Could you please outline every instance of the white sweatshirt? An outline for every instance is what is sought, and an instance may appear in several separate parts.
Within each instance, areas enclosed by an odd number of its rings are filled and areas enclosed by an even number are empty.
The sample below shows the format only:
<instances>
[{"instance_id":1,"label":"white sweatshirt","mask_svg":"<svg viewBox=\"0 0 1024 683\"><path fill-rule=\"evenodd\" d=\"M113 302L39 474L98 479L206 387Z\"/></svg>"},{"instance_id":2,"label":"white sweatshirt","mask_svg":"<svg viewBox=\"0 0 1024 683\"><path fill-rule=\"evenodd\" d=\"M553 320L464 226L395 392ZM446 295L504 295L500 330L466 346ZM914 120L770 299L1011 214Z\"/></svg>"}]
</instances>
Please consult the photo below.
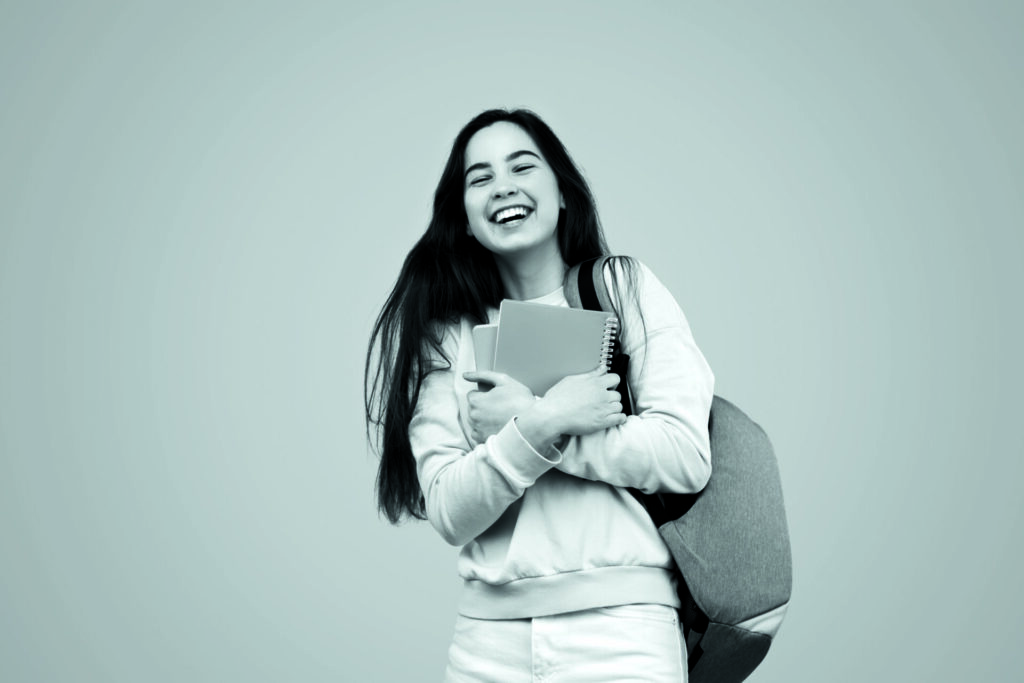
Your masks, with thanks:
<instances>
[{"instance_id":1,"label":"white sweatshirt","mask_svg":"<svg viewBox=\"0 0 1024 683\"><path fill-rule=\"evenodd\" d=\"M659 603L678 607L670 555L643 507L622 486L646 491L697 492L705 486L711 471L708 422L715 378L694 341L683 313L667 289L645 266L639 266L637 289L647 335L634 307L623 310L622 348L631 356L629 378L635 411L621 426L569 440L564 449L538 453L520 435L513 420L483 443L473 441L467 415L467 393L476 387L461 376L476 367L469 321L448 328L442 348L452 367L432 372L423 381L409 431L429 521L450 544L462 546L457 567L465 585L458 611L465 616L488 619L525 618L628 603ZM562 288L532 301L568 306Z\"/></svg>"}]
</instances>

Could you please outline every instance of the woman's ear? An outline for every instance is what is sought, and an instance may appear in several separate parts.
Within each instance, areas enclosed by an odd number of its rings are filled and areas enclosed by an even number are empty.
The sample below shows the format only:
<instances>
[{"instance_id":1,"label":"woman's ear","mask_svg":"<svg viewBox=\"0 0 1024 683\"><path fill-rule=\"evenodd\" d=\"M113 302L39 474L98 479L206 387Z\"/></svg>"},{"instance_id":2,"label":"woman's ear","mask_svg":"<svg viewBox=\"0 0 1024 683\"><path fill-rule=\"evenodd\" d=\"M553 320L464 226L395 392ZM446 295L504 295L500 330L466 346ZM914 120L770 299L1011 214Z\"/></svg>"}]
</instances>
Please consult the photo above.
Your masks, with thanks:
<instances>
[{"instance_id":1,"label":"woman's ear","mask_svg":"<svg viewBox=\"0 0 1024 683\"><path fill-rule=\"evenodd\" d=\"M563 196L560 191L559 195L560 199L560 208L565 210L566 206L564 196Z\"/></svg>"}]
</instances>

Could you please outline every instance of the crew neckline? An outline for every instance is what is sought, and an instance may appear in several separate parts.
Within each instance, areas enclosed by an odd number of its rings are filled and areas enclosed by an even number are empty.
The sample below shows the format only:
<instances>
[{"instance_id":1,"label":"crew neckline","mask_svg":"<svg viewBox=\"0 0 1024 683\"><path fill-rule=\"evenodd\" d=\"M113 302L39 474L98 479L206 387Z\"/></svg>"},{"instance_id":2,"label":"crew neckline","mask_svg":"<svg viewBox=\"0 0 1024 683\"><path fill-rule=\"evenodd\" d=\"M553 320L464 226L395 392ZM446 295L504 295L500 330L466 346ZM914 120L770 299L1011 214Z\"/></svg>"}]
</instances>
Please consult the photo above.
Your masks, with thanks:
<instances>
[{"instance_id":1,"label":"crew neckline","mask_svg":"<svg viewBox=\"0 0 1024 683\"><path fill-rule=\"evenodd\" d=\"M555 305L563 303L567 301L564 294L564 286L560 285L558 288L546 294L539 297L524 300L525 302L532 303L546 304Z\"/></svg>"}]
</instances>

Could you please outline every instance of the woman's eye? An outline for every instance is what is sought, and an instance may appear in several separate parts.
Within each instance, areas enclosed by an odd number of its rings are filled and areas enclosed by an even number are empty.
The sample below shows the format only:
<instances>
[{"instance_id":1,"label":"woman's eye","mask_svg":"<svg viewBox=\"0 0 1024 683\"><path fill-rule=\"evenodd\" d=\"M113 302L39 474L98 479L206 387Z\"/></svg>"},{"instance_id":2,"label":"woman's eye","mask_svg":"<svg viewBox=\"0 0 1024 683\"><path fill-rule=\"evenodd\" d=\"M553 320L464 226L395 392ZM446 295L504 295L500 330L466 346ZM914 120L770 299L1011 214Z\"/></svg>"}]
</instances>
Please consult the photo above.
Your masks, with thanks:
<instances>
[{"instance_id":1,"label":"woman's eye","mask_svg":"<svg viewBox=\"0 0 1024 683\"><path fill-rule=\"evenodd\" d=\"M516 166L513 170L516 172L520 172L528 170L534 168L534 165L530 164L524 164Z\"/></svg>"},{"instance_id":2,"label":"woman's eye","mask_svg":"<svg viewBox=\"0 0 1024 683\"><path fill-rule=\"evenodd\" d=\"M470 181L470 185L476 186L477 185L481 185L485 183L491 177L484 175L486 176L478 176L474 178Z\"/></svg>"}]
</instances>

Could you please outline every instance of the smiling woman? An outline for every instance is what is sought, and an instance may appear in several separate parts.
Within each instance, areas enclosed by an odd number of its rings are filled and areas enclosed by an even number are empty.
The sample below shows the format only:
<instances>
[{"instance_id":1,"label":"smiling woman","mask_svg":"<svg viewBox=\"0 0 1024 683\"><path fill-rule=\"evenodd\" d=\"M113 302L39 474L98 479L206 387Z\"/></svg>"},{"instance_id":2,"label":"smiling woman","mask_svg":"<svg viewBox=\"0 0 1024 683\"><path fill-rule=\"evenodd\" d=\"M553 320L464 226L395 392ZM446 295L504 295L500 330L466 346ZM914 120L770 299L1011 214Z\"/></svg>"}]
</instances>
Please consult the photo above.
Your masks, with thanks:
<instances>
[{"instance_id":1,"label":"smiling woman","mask_svg":"<svg viewBox=\"0 0 1024 683\"><path fill-rule=\"evenodd\" d=\"M623 327L619 343L634 359L627 380L635 401L633 415L623 414L618 377L601 369L564 378L541 397L505 374L475 370L472 325L496 322L503 297L567 307L563 284L568 267L608 253L590 190L560 141L543 121L530 111L489 110L470 121L457 136L434 197L434 211L426 232L409 254L371 334L365 374L366 417L381 454L376 487L380 509L394 523L407 516L428 519L446 541L461 547L459 571L464 581L446 675L448 681L528 681L558 672L561 681L686 680L685 649L680 641L676 610L679 605L671 557L648 515L628 490L698 492L710 477L708 422L714 379L674 298L645 266L627 257L612 259L605 275Z\"/></svg>"}]
</instances>

